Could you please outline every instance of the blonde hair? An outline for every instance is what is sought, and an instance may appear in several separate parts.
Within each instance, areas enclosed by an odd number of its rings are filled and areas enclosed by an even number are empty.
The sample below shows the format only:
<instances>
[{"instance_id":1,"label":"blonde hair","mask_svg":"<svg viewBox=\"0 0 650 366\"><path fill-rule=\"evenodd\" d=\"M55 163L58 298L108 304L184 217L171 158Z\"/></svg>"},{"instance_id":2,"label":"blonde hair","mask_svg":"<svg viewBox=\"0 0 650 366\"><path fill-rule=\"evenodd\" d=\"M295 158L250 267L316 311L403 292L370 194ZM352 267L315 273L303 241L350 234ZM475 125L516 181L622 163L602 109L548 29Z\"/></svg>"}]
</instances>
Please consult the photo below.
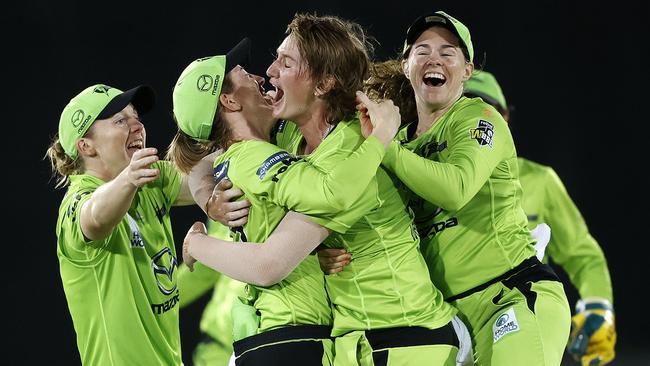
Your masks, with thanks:
<instances>
[{"instance_id":1,"label":"blonde hair","mask_svg":"<svg viewBox=\"0 0 650 366\"><path fill-rule=\"evenodd\" d=\"M44 159L49 158L51 166L52 175L56 180L55 188L61 188L67 186L69 183L69 176L71 175L82 174L85 170L82 158L73 159L66 154L60 142L57 134L53 139L45 154Z\"/></svg>"},{"instance_id":2,"label":"blonde hair","mask_svg":"<svg viewBox=\"0 0 650 366\"><path fill-rule=\"evenodd\" d=\"M355 105L356 91L361 89L368 74L373 47L363 29L359 24L333 16L320 16L308 14L296 14L286 30L286 34L294 37L301 56L308 66L309 74L318 87L325 86L331 80L334 84L321 98L327 102L328 108L326 119L330 123L336 123L341 120L350 119L356 112Z\"/></svg>"}]
</instances>

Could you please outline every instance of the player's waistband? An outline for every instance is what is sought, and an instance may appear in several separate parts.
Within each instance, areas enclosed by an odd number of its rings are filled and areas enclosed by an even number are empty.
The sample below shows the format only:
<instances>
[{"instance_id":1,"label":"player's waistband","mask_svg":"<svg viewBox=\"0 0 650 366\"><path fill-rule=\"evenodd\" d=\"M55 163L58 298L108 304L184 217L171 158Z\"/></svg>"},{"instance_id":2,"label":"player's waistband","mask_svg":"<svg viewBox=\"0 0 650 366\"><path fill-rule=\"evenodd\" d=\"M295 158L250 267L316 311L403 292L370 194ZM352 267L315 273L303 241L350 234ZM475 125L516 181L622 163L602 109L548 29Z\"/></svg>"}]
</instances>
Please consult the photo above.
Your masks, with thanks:
<instances>
[{"instance_id":1,"label":"player's waistband","mask_svg":"<svg viewBox=\"0 0 650 366\"><path fill-rule=\"evenodd\" d=\"M373 350L402 347L443 344L459 347L459 340L451 322L439 328L429 329L422 327L401 327L367 330L365 332L365 336Z\"/></svg>"},{"instance_id":2,"label":"player's waistband","mask_svg":"<svg viewBox=\"0 0 650 366\"><path fill-rule=\"evenodd\" d=\"M233 348L234 352L237 357L247 351L262 346L273 343L280 343L288 341L322 339L330 339L332 327L323 325L298 325L296 326L289 326L271 330L242 339L233 343Z\"/></svg>"},{"instance_id":3,"label":"player's waistband","mask_svg":"<svg viewBox=\"0 0 650 366\"><path fill-rule=\"evenodd\" d=\"M445 299L449 303L481 291L498 282L502 282L507 287L511 289L515 287L519 287L526 282L535 282L543 280L560 281L553 269L549 265L542 263L535 255L521 262L518 266L495 278L471 289Z\"/></svg>"}]
</instances>

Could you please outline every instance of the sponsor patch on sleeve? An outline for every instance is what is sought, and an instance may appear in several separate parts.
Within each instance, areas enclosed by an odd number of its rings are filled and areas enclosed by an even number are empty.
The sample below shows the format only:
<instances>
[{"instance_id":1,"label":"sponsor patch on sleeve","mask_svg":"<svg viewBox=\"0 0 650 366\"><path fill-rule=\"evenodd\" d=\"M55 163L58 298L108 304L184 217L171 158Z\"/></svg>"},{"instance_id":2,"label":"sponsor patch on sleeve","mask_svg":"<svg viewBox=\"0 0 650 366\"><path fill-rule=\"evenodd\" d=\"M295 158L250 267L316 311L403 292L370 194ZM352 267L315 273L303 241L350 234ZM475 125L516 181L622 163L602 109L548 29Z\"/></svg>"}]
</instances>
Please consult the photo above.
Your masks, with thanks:
<instances>
[{"instance_id":1,"label":"sponsor patch on sleeve","mask_svg":"<svg viewBox=\"0 0 650 366\"><path fill-rule=\"evenodd\" d=\"M476 140L480 146L486 146L493 147L494 128L493 124L487 121L483 120L479 120L476 128L470 128L469 133L470 139Z\"/></svg>"},{"instance_id":2,"label":"sponsor patch on sleeve","mask_svg":"<svg viewBox=\"0 0 650 366\"><path fill-rule=\"evenodd\" d=\"M214 182L218 184L222 179L227 178L228 178L229 160L226 160L225 162L219 164L215 167L214 167L213 172Z\"/></svg>"},{"instance_id":3,"label":"sponsor patch on sleeve","mask_svg":"<svg viewBox=\"0 0 650 366\"><path fill-rule=\"evenodd\" d=\"M269 170L275 165L288 158L292 156L283 150L279 152L275 153L267 158L261 165L256 172L256 173L260 180L264 179Z\"/></svg>"},{"instance_id":4,"label":"sponsor patch on sleeve","mask_svg":"<svg viewBox=\"0 0 650 366\"><path fill-rule=\"evenodd\" d=\"M499 316L493 325L493 343L495 343L507 334L519 331L520 329L513 307L512 307L500 315Z\"/></svg>"}]
</instances>

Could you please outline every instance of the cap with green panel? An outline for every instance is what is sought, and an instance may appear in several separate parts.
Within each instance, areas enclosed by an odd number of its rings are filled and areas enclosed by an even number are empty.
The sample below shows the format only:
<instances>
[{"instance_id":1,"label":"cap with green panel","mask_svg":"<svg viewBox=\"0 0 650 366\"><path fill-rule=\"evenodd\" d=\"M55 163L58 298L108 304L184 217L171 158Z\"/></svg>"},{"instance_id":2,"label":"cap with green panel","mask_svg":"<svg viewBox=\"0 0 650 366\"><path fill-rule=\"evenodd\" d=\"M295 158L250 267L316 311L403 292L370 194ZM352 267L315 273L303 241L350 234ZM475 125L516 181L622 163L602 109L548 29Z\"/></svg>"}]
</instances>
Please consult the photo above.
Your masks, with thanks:
<instances>
[{"instance_id":1,"label":"cap with green panel","mask_svg":"<svg viewBox=\"0 0 650 366\"><path fill-rule=\"evenodd\" d=\"M493 74L483 70L473 73L470 79L464 83L464 95L481 97L484 101L492 105L500 107L505 110L509 107L507 107L506 99L499 84Z\"/></svg>"},{"instance_id":2,"label":"cap with green panel","mask_svg":"<svg viewBox=\"0 0 650 366\"><path fill-rule=\"evenodd\" d=\"M83 137L95 121L108 118L124 109L130 102L141 115L150 111L155 102L155 94L152 88L145 85L141 85L123 92L122 90L103 84L96 84L87 88L71 99L64 109L60 117L58 131L59 140L66 154L74 160L78 159L78 152L76 148L77 140Z\"/></svg>"},{"instance_id":3,"label":"cap with green panel","mask_svg":"<svg viewBox=\"0 0 650 366\"><path fill-rule=\"evenodd\" d=\"M246 68L250 62L250 56L251 42L249 38L244 38L233 48L227 54L200 58L194 61L184 69L177 81L173 91L173 112L178 126L184 133L197 140L209 141L213 122L219 103L219 97L226 74L238 65Z\"/></svg>"},{"instance_id":4,"label":"cap with green panel","mask_svg":"<svg viewBox=\"0 0 650 366\"><path fill-rule=\"evenodd\" d=\"M467 52L468 61L473 63L474 50L469 29L462 23L453 17L443 11L436 11L436 12L420 16L415 20L407 30L407 34L402 53L403 57L407 56L410 49L413 44L424 31L434 26L442 26L449 30L458 37L463 47Z\"/></svg>"}]
</instances>

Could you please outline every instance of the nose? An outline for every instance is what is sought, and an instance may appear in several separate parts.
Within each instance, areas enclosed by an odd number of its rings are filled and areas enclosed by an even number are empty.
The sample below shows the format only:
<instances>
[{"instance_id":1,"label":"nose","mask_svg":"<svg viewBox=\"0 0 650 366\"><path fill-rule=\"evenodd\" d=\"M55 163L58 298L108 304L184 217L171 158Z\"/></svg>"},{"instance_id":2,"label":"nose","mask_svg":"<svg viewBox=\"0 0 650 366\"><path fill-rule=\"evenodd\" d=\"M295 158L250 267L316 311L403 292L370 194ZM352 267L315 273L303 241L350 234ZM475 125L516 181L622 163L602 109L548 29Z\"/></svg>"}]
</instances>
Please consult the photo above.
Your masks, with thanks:
<instances>
[{"instance_id":1,"label":"nose","mask_svg":"<svg viewBox=\"0 0 650 366\"><path fill-rule=\"evenodd\" d=\"M267 69L266 71L266 75L271 78L273 78L277 76L277 72L278 70L277 65L278 61L276 58Z\"/></svg>"},{"instance_id":2,"label":"nose","mask_svg":"<svg viewBox=\"0 0 650 366\"><path fill-rule=\"evenodd\" d=\"M133 117L129 118L129 124L131 133L135 133L143 129L144 127L143 123L137 118Z\"/></svg>"}]
</instances>

